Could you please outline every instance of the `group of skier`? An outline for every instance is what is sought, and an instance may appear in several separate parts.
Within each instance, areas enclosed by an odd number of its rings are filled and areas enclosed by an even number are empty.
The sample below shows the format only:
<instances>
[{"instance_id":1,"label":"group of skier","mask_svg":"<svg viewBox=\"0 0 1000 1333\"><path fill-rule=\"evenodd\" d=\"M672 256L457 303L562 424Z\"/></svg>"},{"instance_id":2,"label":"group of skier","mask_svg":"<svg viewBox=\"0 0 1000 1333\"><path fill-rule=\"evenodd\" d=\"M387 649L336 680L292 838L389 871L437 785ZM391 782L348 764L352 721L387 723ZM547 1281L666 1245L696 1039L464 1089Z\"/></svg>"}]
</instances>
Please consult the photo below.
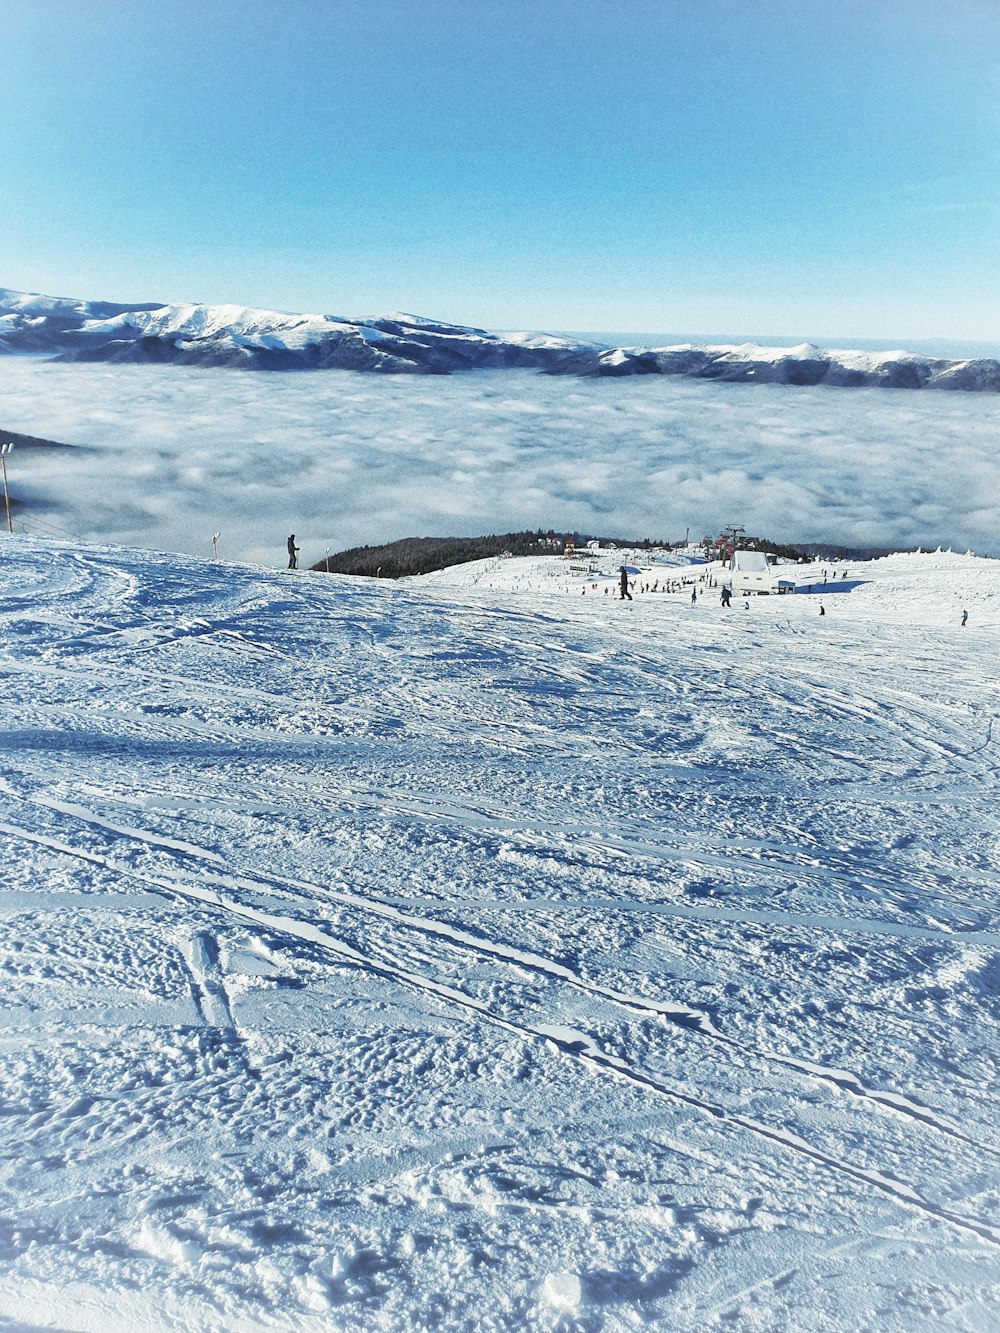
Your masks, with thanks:
<instances>
[{"instance_id":1,"label":"group of skier","mask_svg":"<svg viewBox=\"0 0 1000 1333\"><path fill-rule=\"evenodd\" d=\"M627 567L623 564L620 568L620 600L633 600L631 594ZM721 603L724 608L729 608L731 604L732 592L728 586L722 586L721 591ZM691 604L696 606L698 599L698 589L696 584L691 590Z\"/></svg>"},{"instance_id":2,"label":"group of skier","mask_svg":"<svg viewBox=\"0 0 1000 1333\"><path fill-rule=\"evenodd\" d=\"M288 569L293 570L298 568L297 558L300 548L296 545L294 532L287 538ZM628 571L624 563L620 568L620 600L633 600L629 585ZM731 607L732 593L730 586L722 586L720 593L721 606L727 609ZM697 604L698 590L696 585L691 592L691 605ZM967 610L962 610L961 626L965 627L970 616ZM826 616L825 608L821 602L819 609L819 616ZM748 609L749 603L745 601L743 606ZM822 581L826 584L826 575ZM846 570L842 577L846 578Z\"/></svg>"},{"instance_id":3,"label":"group of skier","mask_svg":"<svg viewBox=\"0 0 1000 1333\"><path fill-rule=\"evenodd\" d=\"M624 564L620 568L620 600L632 600L627 569ZM720 590L720 600L723 608L730 609L732 602L732 591L730 587L723 585ZM691 604L696 606L698 599L698 587L694 586L691 593ZM819 616L826 616L825 608L821 602L819 609ZM962 626L966 624L968 617L968 612L963 612ZM749 609L749 602L744 600L744 609Z\"/></svg>"}]
</instances>

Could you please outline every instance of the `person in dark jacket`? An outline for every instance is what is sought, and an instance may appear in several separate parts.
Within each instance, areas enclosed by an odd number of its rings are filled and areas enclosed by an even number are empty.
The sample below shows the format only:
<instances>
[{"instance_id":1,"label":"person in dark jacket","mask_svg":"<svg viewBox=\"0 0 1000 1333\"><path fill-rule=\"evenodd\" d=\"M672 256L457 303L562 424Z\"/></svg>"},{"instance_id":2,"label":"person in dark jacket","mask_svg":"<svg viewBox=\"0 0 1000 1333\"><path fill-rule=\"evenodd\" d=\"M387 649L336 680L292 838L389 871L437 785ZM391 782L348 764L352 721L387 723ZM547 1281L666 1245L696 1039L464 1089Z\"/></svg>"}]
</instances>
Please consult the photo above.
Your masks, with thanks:
<instances>
[{"instance_id":1,"label":"person in dark jacket","mask_svg":"<svg viewBox=\"0 0 1000 1333\"><path fill-rule=\"evenodd\" d=\"M295 534L293 533L287 538L287 549L289 558L288 569L297 569L297 556L299 549L295 543Z\"/></svg>"},{"instance_id":2,"label":"person in dark jacket","mask_svg":"<svg viewBox=\"0 0 1000 1333\"><path fill-rule=\"evenodd\" d=\"M721 603L724 608L729 608L731 603L731 588L724 586L721 590Z\"/></svg>"},{"instance_id":3,"label":"person in dark jacket","mask_svg":"<svg viewBox=\"0 0 1000 1333\"><path fill-rule=\"evenodd\" d=\"M628 588L628 577L626 569L623 564L620 568L620 599L625 599L632 600L631 594Z\"/></svg>"}]
</instances>

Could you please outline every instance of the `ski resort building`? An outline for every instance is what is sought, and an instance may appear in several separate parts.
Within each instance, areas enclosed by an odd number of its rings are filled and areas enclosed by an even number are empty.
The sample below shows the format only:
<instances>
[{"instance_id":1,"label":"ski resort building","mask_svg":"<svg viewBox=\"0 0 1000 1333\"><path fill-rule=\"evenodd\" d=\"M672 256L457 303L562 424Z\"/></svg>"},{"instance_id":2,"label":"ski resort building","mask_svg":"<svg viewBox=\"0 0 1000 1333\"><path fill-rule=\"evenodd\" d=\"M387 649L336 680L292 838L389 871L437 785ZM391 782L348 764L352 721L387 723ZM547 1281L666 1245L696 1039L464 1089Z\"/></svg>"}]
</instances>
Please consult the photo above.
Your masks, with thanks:
<instances>
[{"instance_id":1,"label":"ski resort building","mask_svg":"<svg viewBox=\"0 0 1000 1333\"><path fill-rule=\"evenodd\" d=\"M772 592L774 579L765 552L745 550L735 550L731 556L730 565L731 588L735 595L761 594L766 595Z\"/></svg>"}]
</instances>

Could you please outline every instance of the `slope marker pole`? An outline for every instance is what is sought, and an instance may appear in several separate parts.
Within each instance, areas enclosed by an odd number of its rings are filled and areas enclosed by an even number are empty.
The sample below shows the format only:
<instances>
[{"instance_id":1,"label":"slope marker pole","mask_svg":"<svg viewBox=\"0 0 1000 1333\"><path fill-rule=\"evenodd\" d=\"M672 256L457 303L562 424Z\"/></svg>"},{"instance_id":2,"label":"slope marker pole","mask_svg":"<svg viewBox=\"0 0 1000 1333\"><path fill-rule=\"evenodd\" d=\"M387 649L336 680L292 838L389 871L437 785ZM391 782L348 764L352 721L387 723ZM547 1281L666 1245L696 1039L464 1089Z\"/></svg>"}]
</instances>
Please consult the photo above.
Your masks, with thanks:
<instances>
[{"instance_id":1,"label":"slope marker pole","mask_svg":"<svg viewBox=\"0 0 1000 1333\"><path fill-rule=\"evenodd\" d=\"M13 441L8 441L0 444L0 464L2 468L3 484L7 526L8 534L13 532L10 507L6 462L6 457L11 451L13 447Z\"/></svg>"}]
</instances>

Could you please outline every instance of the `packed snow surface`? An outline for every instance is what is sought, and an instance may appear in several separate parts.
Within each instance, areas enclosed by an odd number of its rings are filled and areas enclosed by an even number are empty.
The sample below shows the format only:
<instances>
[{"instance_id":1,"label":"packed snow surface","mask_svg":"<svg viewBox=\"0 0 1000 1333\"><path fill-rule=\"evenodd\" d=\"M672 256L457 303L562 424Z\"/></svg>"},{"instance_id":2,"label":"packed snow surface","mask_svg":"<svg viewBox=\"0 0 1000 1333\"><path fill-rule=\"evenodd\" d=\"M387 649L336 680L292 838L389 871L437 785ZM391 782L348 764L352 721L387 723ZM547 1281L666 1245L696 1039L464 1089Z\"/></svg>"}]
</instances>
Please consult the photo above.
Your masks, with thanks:
<instances>
[{"instance_id":1,"label":"packed snow surface","mask_svg":"<svg viewBox=\"0 0 1000 1333\"><path fill-rule=\"evenodd\" d=\"M1 538L0 661L3 682L0 1075L0 1326L82 1330L739 1329L995 1330L1000 1310L1000 1134L997 1123L1000 939L996 772L1000 564L953 554L901 556L865 565L790 567L799 590L722 608L704 567L636 552L601 553L588 562L494 560L395 585L18 537ZM613 595L624 562L637 567L631 603Z\"/></svg>"}]
</instances>

